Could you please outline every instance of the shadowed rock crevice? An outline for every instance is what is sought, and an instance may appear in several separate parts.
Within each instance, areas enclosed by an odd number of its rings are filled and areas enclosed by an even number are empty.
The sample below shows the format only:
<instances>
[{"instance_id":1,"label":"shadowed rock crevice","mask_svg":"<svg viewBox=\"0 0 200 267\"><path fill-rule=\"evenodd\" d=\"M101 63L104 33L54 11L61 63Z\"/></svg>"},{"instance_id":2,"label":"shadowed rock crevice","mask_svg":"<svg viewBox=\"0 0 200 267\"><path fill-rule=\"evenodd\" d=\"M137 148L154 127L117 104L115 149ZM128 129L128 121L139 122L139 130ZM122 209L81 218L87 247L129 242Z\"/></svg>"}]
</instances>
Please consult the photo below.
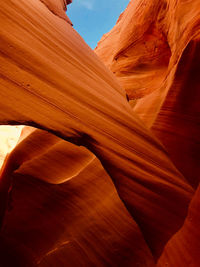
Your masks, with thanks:
<instances>
[{"instance_id":1,"label":"shadowed rock crevice","mask_svg":"<svg viewBox=\"0 0 200 267\"><path fill-rule=\"evenodd\" d=\"M158 137L163 143L167 149L172 160L177 167L192 186L196 188L198 186L200 177L199 173L200 171L200 107L199 103L200 95L199 87L200 83L199 67L200 57L200 40L192 40L187 46L183 53L176 72L173 83L162 107L152 128L152 129Z\"/></svg>"}]
</instances>

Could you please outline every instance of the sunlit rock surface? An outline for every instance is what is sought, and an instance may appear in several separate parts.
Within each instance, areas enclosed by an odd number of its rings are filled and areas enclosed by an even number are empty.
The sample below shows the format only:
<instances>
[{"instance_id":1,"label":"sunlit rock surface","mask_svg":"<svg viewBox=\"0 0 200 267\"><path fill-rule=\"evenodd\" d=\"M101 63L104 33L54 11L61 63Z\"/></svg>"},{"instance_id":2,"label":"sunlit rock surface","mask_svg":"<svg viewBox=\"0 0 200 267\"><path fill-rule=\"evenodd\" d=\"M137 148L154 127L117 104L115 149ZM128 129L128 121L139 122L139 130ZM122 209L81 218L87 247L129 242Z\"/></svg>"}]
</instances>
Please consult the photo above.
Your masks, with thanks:
<instances>
[{"instance_id":1,"label":"sunlit rock surface","mask_svg":"<svg viewBox=\"0 0 200 267\"><path fill-rule=\"evenodd\" d=\"M174 246L173 241L182 230L187 220L188 207L195 192L190 184L174 165L160 140L149 130L144 116L138 116L137 102L135 108L128 103L123 85L99 59L72 27L67 18L61 17L69 1L12 0L3 2L0 7L1 40L0 45L1 52L0 89L0 121L2 125L9 124L28 125L23 130L17 146L7 157L1 170L0 183L0 256L3 266L53 266L57 267L96 266L154 266L163 262L173 264L173 255L168 255L168 247ZM160 79L157 83L152 82L143 95L154 93L163 78L172 54L166 43L166 39L154 25L148 26L160 12L163 2L140 1L130 2L125 14L134 14L135 8L141 21L146 18L145 26L138 31L147 38L150 52L154 41L158 40L158 50L152 68L143 66L146 77L143 82L154 80L156 73ZM128 19L133 15L127 15L127 23L122 15L119 22L124 20L124 29L129 30L128 38L133 38L132 31L135 20ZM106 46L104 61L113 71L109 57L116 49ZM152 112L151 126L155 127L158 113ZM156 109L166 100L161 93ZM114 33L113 45L118 43L117 37ZM145 49L141 49L137 53L138 59ZM121 58L118 52L114 65ZM198 6L197 1L194 10L196 15ZM144 108L144 115L148 107L148 101ZM148 19L150 10L153 18ZM139 76L137 84L142 82ZM116 33L121 28L115 27ZM170 1L172 9L174 1ZM178 2L176 8L181 8ZM155 17L152 13L155 7ZM195 246L198 251L198 241ZM195 264L194 256L190 254Z\"/></svg>"},{"instance_id":2,"label":"sunlit rock surface","mask_svg":"<svg viewBox=\"0 0 200 267\"><path fill-rule=\"evenodd\" d=\"M16 145L20 137L20 135L22 128L21 126L0 126L0 168L2 167L3 163L4 160L6 156Z\"/></svg>"},{"instance_id":3,"label":"sunlit rock surface","mask_svg":"<svg viewBox=\"0 0 200 267\"><path fill-rule=\"evenodd\" d=\"M68 22L68 23L72 25L72 23L66 14L67 6L67 5L72 3L72 0L55 0L57 1L51 0L40 0L41 2L45 4L48 9L55 15L63 19Z\"/></svg>"}]
</instances>

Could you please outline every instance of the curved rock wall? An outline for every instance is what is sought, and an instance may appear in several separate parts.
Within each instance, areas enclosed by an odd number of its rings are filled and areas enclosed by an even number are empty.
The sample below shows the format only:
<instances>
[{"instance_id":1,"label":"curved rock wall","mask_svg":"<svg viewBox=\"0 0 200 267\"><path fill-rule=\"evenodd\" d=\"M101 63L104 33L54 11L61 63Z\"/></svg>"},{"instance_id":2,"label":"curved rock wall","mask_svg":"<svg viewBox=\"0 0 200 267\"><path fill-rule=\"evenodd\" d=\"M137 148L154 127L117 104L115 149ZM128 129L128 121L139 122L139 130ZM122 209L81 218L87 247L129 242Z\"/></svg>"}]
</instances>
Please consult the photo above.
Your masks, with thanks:
<instances>
[{"instance_id":1,"label":"curved rock wall","mask_svg":"<svg viewBox=\"0 0 200 267\"><path fill-rule=\"evenodd\" d=\"M199 253L200 245L200 233L199 229L200 215L200 188L198 187L189 207L188 214L185 221L183 226L181 228L173 237L168 243L165 248L161 257L158 262L158 266L161 267L166 265L169 266L181 266L185 267L188 266L192 266L196 267L200 265Z\"/></svg>"},{"instance_id":2,"label":"curved rock wall","mask_svg":"<svg viewBox=\"0 0 200 267\"><path fill-rule=\"evenodd\" d=\"M0 187L1 243L1 253L5 266L8 261L12 267L13 261L20 266L56 266L106 266L155 266L154 259L158 259L168 241L181 227L187 214L187 210L194 191L174 165L160 142L138 117L127 101L125 92L113 74L104 65L67 21L52 12L52 1L45 0L45 4L38 0L12 0L1 3L0 28L1 40L0 101L1 105L0 116L0 124L20 124L32 126L48 131L35 130L17 146L7 158L1 171ZM160 32L152 25L146 32L151 44L155 41L150 36L160 36ZM146 5L150 11L155 7L145 1L135 1L141 8L136 10L140 13ZM164 39L160 37L159 51L165 51ZM63 6L60 1L56 1L56 8L63 12ZM166 63L171 54L161 52ZM160 14L161 2L156 9L156 14ZM74 145L83 146L89 150L79 149ZM131 32L133 25L128 23L128 28ZM95 154L100 161L94 159ZM157 58L154 65L158 64ZM131 1L129 8L133 6Z\"/></svg>"},{"instance_id":3,"label":"curved rock wall","mask_svg":"<svg viewBox=\"0 0 200 267\"><path fill-rule=\"evenodd\" d=\"M199 182L200 152L199 141L200 143L199 98L199 59L200 21L200 6L199 1L177 1L171 0L153 1L140 0L136 1L130 1L128 7L120 17L115 27L101 39L95 51L106 65L113 71L131 100L134 112L142 119L146 126L152 129L165 146L174 163L192 186L196 188Z\"/></svg>"},{"instance_id":4,"label":"curved rock wall","mask_svg":"<svg viewBox=\"0 0 200 267\"><path fill-rule=\"evenodd\" d=\"M166 148L172 161L194 188L198 187L200 177L199 173L200 163L200 97L199 93L200 85L199 75L200 63L200 1L144 1L139 1L130 1L128 7L120 17L115 27L101 39L95 51L106 65L113 71L128 95L132 107L135 113L140 117L147 127L151 129L162 142ZM182 266L191 266L198 267L200 246L199 239L199 217L198 198L199 190L198 188L192 201L184 224L167 244L157 265L173 267Z\"/></svg>"}]
</instances>

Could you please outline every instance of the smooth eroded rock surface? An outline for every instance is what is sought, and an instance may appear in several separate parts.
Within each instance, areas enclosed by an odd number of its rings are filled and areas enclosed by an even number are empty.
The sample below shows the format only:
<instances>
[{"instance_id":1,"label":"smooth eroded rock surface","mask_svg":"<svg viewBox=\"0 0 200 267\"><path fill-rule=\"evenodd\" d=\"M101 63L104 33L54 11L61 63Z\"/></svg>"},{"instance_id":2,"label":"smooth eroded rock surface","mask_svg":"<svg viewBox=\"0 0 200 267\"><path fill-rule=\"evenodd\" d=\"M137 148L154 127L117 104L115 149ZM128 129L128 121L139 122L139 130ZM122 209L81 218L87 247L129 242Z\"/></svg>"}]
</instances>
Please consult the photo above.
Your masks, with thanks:
<instances>
[{"instance_id":1,"label":"smooth eroded rock surface","mask_svg":"<svg viewBox=\"0 0 200 267\"><path fill-rule=\"evenodd\" d=\"M200 32L200 4L198 0L192 1L184 1L164 0L160 1L132 0L125 11L120 17L115 27L101 39L95 51L106 65L113 71L131 100L134 112L138 114L148 128L152 128L153 131L165 146L173 162L182 173L191 185L196 188L199 182L200 154L200 111L199 96L200 82L199 78Z\"/></svg>"},{"instance_id":2,"label":"smooth eroded rock surface","mask_svg":"<svg viewBox=\"0 0 200 267\"><path fill-rule=\"evenodd\" d=\"M39 129L25 127L17 147L6 157L0 176L0 253L4 266L38 266L42 267L53 266L154 266L159 257L165 260L166 247L182 229L194 191L191 185L197 178L184 177L185 171L176 163L182 161L174 154L172 140L164 131L168 126L162 127L162 108L173 102L173 109L181 125L182 110L190 112L192 119L188 122L198 141L198 119L194 119L198 110L198 103L192 108L192 97L187 110L183 105L184 101L169 97L171 88L174 88L178 96L182 95L183 82L178 82L185 65L180 63L182 54L187 58L186 42L191 42L188 49L194 52L188 69L196 69L191 74L185 75L186 84L194 79L193 90L197 96L196 73L198 46L198 38L195 44L191 41L198 33L198 1L131 1L111 33L106 36L96 51L111 70L106 67L72 27L65 15L65 7L72 1L30 0L10 1L1 2L0 29L0 58L1 64L0 75L0 124L21 125L31 126ZM189 139L189 132L185 132L183 152L193 151L192 143ZM131 99L142 98L130 106L126 97L126 91ZM172 117L168 111L165 121L172 124ZM183 146L178 142L176 150ZM179 136L175 127L174 136ZM195 28L196 32L191 38L191 34ZM180 170L173 165L171 158ZM119 80L113 75L112 70L116 74ZM157 134L159 140L149 128ZM186 7L190 7L187 14ZM194 168L198 169L196 162ZM169 148L169 154L165 151Z\"/></svg>"}]
</instances>

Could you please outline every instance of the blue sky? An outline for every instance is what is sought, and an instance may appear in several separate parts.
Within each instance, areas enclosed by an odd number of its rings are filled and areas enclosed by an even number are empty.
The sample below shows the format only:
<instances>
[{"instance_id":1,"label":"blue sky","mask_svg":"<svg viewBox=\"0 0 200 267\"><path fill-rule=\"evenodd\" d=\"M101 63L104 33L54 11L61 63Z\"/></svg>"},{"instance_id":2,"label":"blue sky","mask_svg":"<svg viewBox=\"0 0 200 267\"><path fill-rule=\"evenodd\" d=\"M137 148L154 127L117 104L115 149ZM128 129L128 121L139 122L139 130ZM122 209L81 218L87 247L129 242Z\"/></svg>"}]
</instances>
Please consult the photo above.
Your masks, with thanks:
<instances>
[{"instance_id":1,"label":"blue sky","mask_svg":"<svg viewBox=\"0 0 200 267\"><path fill-rule=\"evenodd\" d=\"M96 46L98 41L101 39L102 35L110 31L115 24L119 16L124 10L128 4L130 0L73 0L72 4L68 6L67 14L74 25L74 27L84 39L93 50Z\"/></svg>"}]
</instances>

